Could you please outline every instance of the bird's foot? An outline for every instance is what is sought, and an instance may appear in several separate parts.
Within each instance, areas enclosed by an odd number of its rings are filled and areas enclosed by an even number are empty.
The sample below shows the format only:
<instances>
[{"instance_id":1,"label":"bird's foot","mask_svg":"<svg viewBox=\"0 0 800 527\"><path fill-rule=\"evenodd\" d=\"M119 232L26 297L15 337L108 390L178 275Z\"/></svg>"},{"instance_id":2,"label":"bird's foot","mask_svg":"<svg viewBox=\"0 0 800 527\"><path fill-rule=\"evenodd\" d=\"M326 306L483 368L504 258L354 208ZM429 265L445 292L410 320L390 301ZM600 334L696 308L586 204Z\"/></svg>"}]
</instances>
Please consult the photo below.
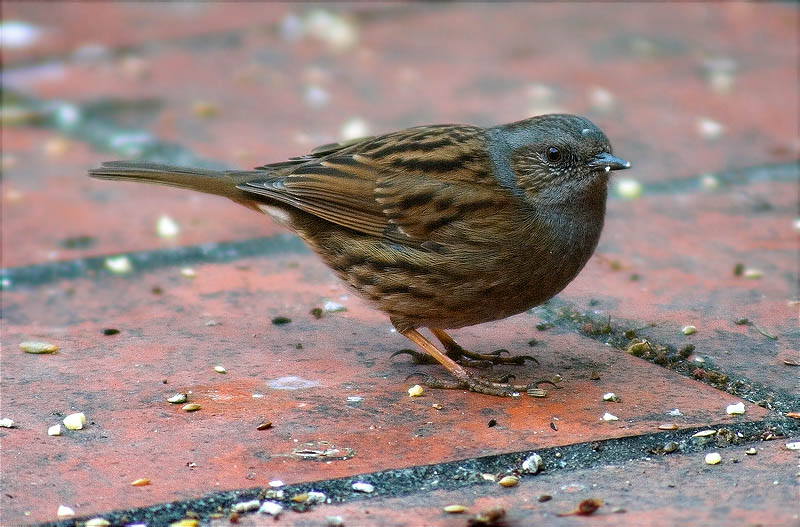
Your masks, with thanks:
<instances>
[{"instance_id":1,"label":"bird's foot","mask_svg":"<svg viewBox=\"0 0 800 527\"><path fill-rule=\"evenodd\" d=\"M410 356L413 363L418 364L439 364L439 362L433 357L426 353L420 352L414 350L408 349L403 349L390 354L390 359L398 355L406 354Z\"/></svg>"},{"instance_id":2,"label":"bird's foot","mask_svg":"<svg viewBox=\"0 0 800 527\"><path fill-rule=\"evenodd\" d=\"M508 357L500 357L497 352L485 355L464 350L459 348L458 350L447 350L446 355L457 363L463 366L475 368L489 369L495 364L524 364L525 359L537 360L530 356ZM438 364L439 362L428 354L410 349L403 349L392 353L391 357L403 354L409 355L415 364ZM508 350L498 350L498 352L502 352Z\"/></svg>"},{"instance_id":3,"label":"bird's foot","mask_svg":"<svg viewBox=\"0 0 800 527\"><path fill-rule=\"evenodd\" d=\"M489 367L496 364L513 365L524 365L526 360L530 360L538 365L539 363L535 357L528 355L510 356L509 350L501 349L488 353L482 353L474 352L464 349L449 336L444 330L437 328L431 328L432 332L445 348L447 356L463 365L477 367Z\"/></svg>"},{"instance_id":4,"label":"bird's foot","mask_svg":"<svg viewBox=\"0 0 800 527\"><path fill-rule=\"evenodd\" d=\"M505 349L501 349L488 353L473 352L462 348L457 343L454 348L446 346L447 354L449 356L458 362L457 356L462 360L483 363L487 363L491 365L499 364L508 365L524 365L526 360L530 360L538 365L539 361L535 357L528 355L511 356L509 351Z\"/></svg>"}]
</instances>

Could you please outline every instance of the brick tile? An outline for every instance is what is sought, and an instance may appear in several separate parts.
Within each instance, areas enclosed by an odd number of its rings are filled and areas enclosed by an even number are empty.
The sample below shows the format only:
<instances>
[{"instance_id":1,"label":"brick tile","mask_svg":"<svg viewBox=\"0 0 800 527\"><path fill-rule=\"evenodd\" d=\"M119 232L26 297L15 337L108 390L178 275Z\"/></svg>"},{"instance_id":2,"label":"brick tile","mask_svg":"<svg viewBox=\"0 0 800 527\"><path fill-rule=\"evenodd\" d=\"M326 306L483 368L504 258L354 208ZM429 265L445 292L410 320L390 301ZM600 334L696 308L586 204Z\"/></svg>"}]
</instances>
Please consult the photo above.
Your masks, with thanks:
<instances>
[{"instance_id":1,"label":"brick tile","mask_svg":"<svg viewBox=\"0 0 800 527\"><path fill-rule=\"evenodd\" d=\"M37 291L5 291L3 346L10 351L3 368L4 404L20 427L5 434L4 450L13 453L3 471L26 475L6 482L7 492L18 497L2 508L15 519L28 510L32 520L52 519L59 502L76 503L80 514L201 495L208 490L264 485L272 479L297 482L574 442L654 432L657 425L671 420L686 428L706 423L759 419L766 411L748 403L745 417L732 419L724 412L733 397L572 333L535 331L536 317L525 315L459 332L463 345L476 349L508 348L516 353L535 353L542 367L519 370L520 379L564 376L563 389L551 390L547 398L498 399L455 391L428 391L423 398L408 398L406 376L415 371L442 372L435 367L414 366L401 358L389 359L390 352L410 345L392 332L385 318L355 298L340 299L347 292L310 254L225 265L199 265L194 280L182 277L174 267L123 278L111 277L60 283ZM351 459L326 463L292 459L292 450L317 440L355 451ZM56 438L46 436L46 428L74 410L87 414L87 429ZM60 345L60 351L51 357L22 354L17 345L25 339L43 339ZM204 408L190 415L164 400L180 390ZM349 311L314 318L308 311L328 299L343 302ZM296 376L316 386L297 390L270 389L269 382ZM35 498L18 487L32 481L45 481ZM131 491L129 482L147 476L155 484ZM624 400L621 404L602 402L602 394L612 390ZM274 422L274 429L259 432L255 428L264 418ZM293 319L289 325L275 326L269 320L280 315ZM76 468L86 467L92 478L74 478ZM604 411L618 415L618 422L601 421ZM120 328L120 335L103 336L103 328ZM678 407L684 416L670 418L666 412ZM218 363L229 370L224 376L212 371ZM525 343L533 336L541 342L531 349ZM156 284L164 290L160 296L150 292ZM599 381L589 380L593 370L601 376ZM348 396L363 397L361 402L348 402ZM94 492L102 480L104 492Z\"/></svg>"}]
</instances>

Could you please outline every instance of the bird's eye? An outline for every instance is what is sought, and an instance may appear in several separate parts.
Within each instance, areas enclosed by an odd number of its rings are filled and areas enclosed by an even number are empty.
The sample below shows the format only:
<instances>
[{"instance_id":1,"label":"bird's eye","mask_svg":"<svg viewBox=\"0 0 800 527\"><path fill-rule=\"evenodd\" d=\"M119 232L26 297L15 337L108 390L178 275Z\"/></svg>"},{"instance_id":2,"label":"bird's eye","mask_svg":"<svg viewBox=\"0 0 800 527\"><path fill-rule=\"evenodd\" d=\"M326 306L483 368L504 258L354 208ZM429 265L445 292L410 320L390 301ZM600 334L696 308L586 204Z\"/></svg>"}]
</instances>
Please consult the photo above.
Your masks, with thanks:
<instances>
[{"instance_id":1,"label":"bird's eye","mask_svg":"<svg viewBox=\"0 0 800 527\"><path fill-rule=\"evenodd\" d=\"M560 150L555 147L551 146L547 148L545 155L548 161L552 163L556 163L560 162L562 158L562 154Z\"/></svg>"}]
</instances>

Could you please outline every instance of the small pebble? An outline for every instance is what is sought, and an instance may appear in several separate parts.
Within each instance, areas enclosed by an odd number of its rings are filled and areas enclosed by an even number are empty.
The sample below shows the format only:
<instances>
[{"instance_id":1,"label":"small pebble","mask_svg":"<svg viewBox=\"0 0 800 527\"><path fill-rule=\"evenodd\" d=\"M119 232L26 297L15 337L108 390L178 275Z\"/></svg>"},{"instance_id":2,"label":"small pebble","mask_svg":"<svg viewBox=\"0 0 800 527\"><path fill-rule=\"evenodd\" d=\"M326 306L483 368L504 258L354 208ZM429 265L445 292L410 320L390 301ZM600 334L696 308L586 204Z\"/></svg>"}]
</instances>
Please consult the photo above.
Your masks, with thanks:
<instances>
[{"instance_id":1,"label":"small pebble","mask_svg":"<svg viewBox=\"0 0 800 527\"><path fill-rule=\"evenodd\" d=\"M227 372L226 368L220 365L216 365L215 367L214 365L214 371L221 374L226 374Z\"/></svg>"},{"instance_id":2,"label":"small pebble","mask_svg":"<svg viewBox=\"0 0 800 527\"><path fill-rule=\"evenodd\" d=\"M619 418L616 416L607 412L603 414L602 419L605 421L617 421Z\"/></svg>"},{"instance_id":3,"label":"small pebble","mask_svg":"<svg viewBox=\"0 0 800 527\"><path fill-rule=\"evenodd\" d=\"M139 478L131 482L131 486L140 487L142 486L146 486L150 484L150 480L147 478Z\"/></svg>"},{"instance_id":4,"label":"small pebble","mask_svg":"<svg viewBox=\"0 0 800 527\"><path fill-rule=\"evenodd\" d=\"M273 480L268 482L268 485L273 488L278 488L284 486L284 482L281 480Z\"/></svg>"},{"instance_id":5,"label":"small pebble","mask_svg":"<svg viewBox=\"0 0 800 527\"><path fill-rule=\"evenodd\" d=\"M663 430L676 430L678 429L678 425L674 423L665 423L658 426L658 429Z\"/></svg>"},{"instance_id":6,"label":"small pebble","mask_svg":"<svg viewBox=\"0 0 800 527\"><path fill-rule=\"evenodd\" d=\"M543 466L543 460L541 456L535 453L533 453L524 460L522 464L522 472L530 474L535 474L539 472Z\"/></svg>"},{"instance_id":7,"label":"small pebble","mask_svg":"<svg viewBox=\"0 0 800 527\"><path fill-rule=\"evenodd\" d=\"M687 325L682 328L682 333L685 335L691 335L695 333L697 328L693 325Z\"/></svg>"},{"instance_id":8,"label":"small pebble","mask_svg":"<svg viewBox=\"0 0 800 527\"><path fill-rule=\"evenodd\" d=\"M444 407L442 405L437 403L433 403L432 406L432 408L439 410L440 410Z\"/></svg>"},{"instance_id":9,"label":"small pebble","mask_svg":"<svg viewBox=\"0 0 800 527\"><path fill-rule=\"evenodd\" d=\"M57 425L50 426L47 431L48 436L60 436L62 433L60 424L55 424Z\"/></svg>"},{"instance_id":10,"label":"small pebble","mask_svg":"<svg viewBox=\"0 0 800 527\"><path fill-rule=\"evenodd\" d=\"M323 306L323 310L326 312L337 312L346 311L346 307L343 305L333 301L327 301Z\"/></svg>"},{"instance_id":11,"label":"small pebble","mask_svg":"<svg viewBox=\"0 0 800 527\"><path fill-rule=\"evenodd\" d=\"M463 505L457 504L452 504L454 505L449 505L444 507L443 510L444 512L453 514L462 513L466 511L467 507Z\"/></svg>"},{"instance_id":12,"label":"small pebble","mask_svg":"<svg viewBox=\"0 0 800 527\"><path fill-rule=\"evenodd\" d=\"M107 527L111 525L109 521L104 518L97 517L89 520L83 525L86 527Z\"/></svg>"},{"instance_id":13,"label":"small pebble","mask_svg":"<svg viewBox=\"0 0 800 527\"><path fill-rule=\"evenodd\" d=\"M188 399L188 397L186 393L177 393L167 399L168 402L174 404L180 404L185 403Z\"/></svg>"},{"instance_id":14,"label":"small pebble","mask_svg":"<svg viewBox=\"0 0 800 527\"><path fill-rule=\"evenodd\" d=\"M678 409L676 408L666 413L670 416L677 417L677 416L681 416L683 415L681 411Z\"/></svg>"},{"instance_id":15,"label":"small pebble","mask_svg":"<svg viewBox=\"0 0 800 527\"><path fill-rule=\"evenodd\" d=\"M188 403L182 407L182 410L188 412L193 412L198 410L202 407L198 404L196 403Z\"/></svg>"},{"instance_id":16,"label":"small pebble","mask_svg":"<svg viewBox=\"0 0 800 527\"><path fill-rule=\"evenodd\" d=\"M673 452L678 449L679 445L675 442L674 441L670 441L663 446L663 450L665 453L669 453Z\"/></svg>"},{"instance_id":17,"label":"small pebble","mask_svg":"<svg viewBox=\"0 0 800 527\"><path fill-rule=\"evenodd\" d=\"M616 103L616 98L610 91L602 87L595 86L589 90L589 98L591 106L595 109L601 111L607 111L612 109Z\"/></svg>"},{"instance_id":18,"label":"small pebble","mask_svg":"<svg viewBox=\"0 0 800 527\"><path fill-rule=\"evenodd\" d=\"M272 427L272 423L269 421L264 421L255 428L258 430L266 430Z\"/></svg>"},{"instance_id":19,"label":"small pebble","mask_svg":"<svg viewBox=\"0 0 800 527\"><path fill-rule=\"evenodd\" d=\"M115 257L109 257L105 259L104 264L107 269L111 272L115 274L126 274L132 272L132 265L130 259L126 256L119 256Z\"/></svg>"},{"instance_id":20,"label":"small pebble","mask_svg":"<svg viewBox=\"0 0 800 527\"><path fill-rule=\"evenodd\" d=\"M337 515L335 516L326 516L326 527L344 527L344 520L341 516Z\"/></svg>"},{"instance_id":21,"label":"small pebble","mask_svg":"<svg viewBox=\"0 0 800 527\"><path fill-rule=\"evenodd\" d=\"M505 487L512 487L518 485L519 481L520 481L519 477L512 475L508 475L501 478L498 482L499 485Z\"/></svg>"},{"instance_id":22,"label":"small pebble","mask_svg":"<svg viewBox=\"0 0 800 527\"><path fill-rule=\"evenodd\" d=\"M66 416L63 420L65 427L70 430L81 430L86 422L86 416L82 413L74 413Z\"/></svg>"},{"instance_id":23,"label":"small pebble","mask_svg":"<svg viewBox=\"0 0 800 527\"><path fill-rule=\"evenodd\" d=\"M306 495L305 503L311 505L325 503L327 499L327 495L325 493L317 491L309 491Z\"/></svg>"},{"instance_id":24,"label":"small pebble","mask_svg":"<svg viewBox=\"0 0 800 527\"><path fill-rule=\"evenodd\" d=\"M176 237L180 232L180 227L169 215L161 215L158 219L156 225L156 232L159 237L167 239Z\"/></svg>"},{"instance_id":25,"label":"small pebble","mask_svg":"<svg viewBox=\"0 0 800 527\"><path fill-rule=\"evenodd\" d=\"M231 508L232 512L239 513L247 512L259 509L261 502L257 499L253 499L255 500L251 500L234 504Z\"/></svg>"},{"instance_id":26,"label":"small pebble","mask_svg":"<svg viewBox=\"0 0 800 527\"><path fill-rule=\"evenodd\" d=\"M58 346L47 342L37 341L25 341L20 343L20 347L25 353L36 354L47 354L56 353L58 350Z\"/></svg>"},{"instance_id":27,"label":"small pebble","mask_svg":"<svg viewBox=\"0 0 800 527\"><path fill-rule=\"evenodd\" d=\"M709 118L704 117L697 119L696 126L697 133L704 139L709 140L714 140L722 136L725 129L722 124Z\"/></svg>"},{"instance_id":28,"label":"small pebble","mask_svg":"<svg viewBox=\"0 0 800 527\"><path fill-rule=\"evenodd\" d=\"M743 274L744 277L750 279L757 279L762 278L763 274L760 270L749 268L751 269L746 269Z\"/></svg>"},{"instance_id":29,"label":"small pebble","mask_svg":"<svg viewBox=\"0 0 800 527\"><path fill-rule=\"evenodd\" d=\"M170 524L170 527L198 527L200 524L198 520L194 518L184 518Z\"/></svg>"},{"instance_id":30,"label":"small pebble","mask_svg":"<svg viewBox=\"0 0 800 527\"><path fill-rule=\"evenodd\" d=\"M372 493L375 489L373 485L368 483L362 482L357 482L352 484L352 489L358 492L368 493Z\"/></svg>"},{"instance_id":31,"label":"small pebble","mask_svg":"<svg viewBox=\"0 0 800 527\"><path fill-rule=\"evenodd\" d=\"M756 449L751 447L751 448L746 451L745 454L748 455L755 455L757 454L757 450Z\"/></svg>"},{"instance_id":32,"label":"small pebble","mask_svg":"<svg viewBox=\"0 0 800 527\"><path fill-rule=\"evenodd\" d=\"M726 407L726 413L729 415L740 415L745 413L745 406L743 402L738 402L740 403L731 404Z\"/></svg>"},{"instance_id":33,"label":"small pebble","mask_svg":"<svg viewBox=\"0 0 800 527\"><path fill-rule=\"evenodd\" d=\"M183 277L188 278L195 278L196 276L196 272L193 268L189 267L183 267L185 268L181 268L180 273Z\"/></svg>"},{"instance_id":34,"label":"small pebble","mask_svg":"<svg viewBox=\"0 0 800 527\"><path fill-rule=\"evenodd\" d=\"M792 450L800 450L800 441L796 441L794 442L789 442L785 445L787 449Z\"/></svg>"},{"instance_id":35,"label":"small pebble","mask_svg":"<svg viewBox=\"0 0 800 527\"><path fill-rule=\"evenodd\" d=\"M4 418L0 419L0 427L7 428L13 428L15 424L16 423L12 420L14 419L7 418Z\"/></svg>"},{"instance_id":36,"label":"small pebble","mask_svg":"<svg viewBox=\"0 0 800 527\"><path fill-rule=\"evenodd\" d=\"M410 397L417 397L422 396L424 391L422 386L418 385L415 385L408 389L408 393Z\"/></svg>"},{"instance_id":37,"label":"small pebble","mask_svg":"<svg viewBox=\"0 0 800 527\"><path fill-rule=\"evenodd\" d=\"M346 141L361 138L369 135L369 128L367 124L363 119L358 118L354 118L347 121L342 125L340 133L341 139Z\"/></svg>"},{"instance_id":38,"label":"small pebble","mask_svg":"<svg viewBox=\"0 0 800 527\"><path fill-rule=\"evenodd\" d=\"M70 507L63 505L59 505L58 509L57 510L57 516L61 518L67 517L71 517L75 515L75 510Z\"/></svg>"},{"instance_id":39,"label":"small pebble","mask_svg":"<svg viewBox=\"0 0 800 527\"><path fill-rule=\"evenodd\" d=\"M716 452L713 452L705 455L705 463L711 465L715 465L720 463L722 458L720 454Z\"/></svg>"},{"instance_id":40,"label":"small pebble","mask_svg":"<svg viewBox=\"0 0 800 527\"><path fill-rule=\"evenodd\" d=\"M603 401L614 402L621 402L621 399L612 392L608 392L603 395Z\"/></svg>"},{"instance_id":41,"label":"small pebble","mask_svg":"<svg viewBox=\"0 0 800 527\"><path fill-rule=\"evenodd\" d=\"M633 200L640 197L643 192L643 188L640 182L632 178L619 178L616 182L616 193L622 198L628 200Z\"/></svg>"}]
</instances>

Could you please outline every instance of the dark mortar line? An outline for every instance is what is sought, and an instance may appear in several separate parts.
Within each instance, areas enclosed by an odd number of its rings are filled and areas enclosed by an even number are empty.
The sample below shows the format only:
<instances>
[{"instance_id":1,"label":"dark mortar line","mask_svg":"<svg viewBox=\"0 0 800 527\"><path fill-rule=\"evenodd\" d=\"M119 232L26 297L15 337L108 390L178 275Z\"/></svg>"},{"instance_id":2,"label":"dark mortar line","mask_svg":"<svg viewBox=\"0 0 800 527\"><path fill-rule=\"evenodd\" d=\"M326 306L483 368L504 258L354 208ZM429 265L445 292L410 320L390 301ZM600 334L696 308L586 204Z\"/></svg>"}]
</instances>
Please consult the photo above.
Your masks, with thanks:
<instances>
[{"instance_id":1,"label":"dark mortar line","mask_svg":"<svg viewBox=\"0 0 800 527\"><path fill-rule=\"evenodd\" d=\"M124 256L130 260L132 271L124 274L114 274L105 266L109 256L102 256L0 269L0 281L4 290L22 287L37 287L60 280L102 276L135 276L139 273L172 266L203 263L224 263L257 256L268 256L291 253L307 253L310 249L297 237L290 234L279 234L274 236L237 241L202 244L174 248L115 254L111 257Z\"/></svg>"},{"instance_id":2,"label":"dark mortar line","mask_svg":"<svg viewBox=\"0 0 800 527\"><path fill-rule=\"evenodd\" d=\"M192 512L207 523L210 514L220 512L227 514L233 504L254 499L278 501L286 508L303 512L308 506L292 502L292 496L312 491L324 492L330 503L339 504L381 498L394 498L438 490L454 490L483 485L497 485L485 480L481 474L518 474L523 460L533 453L539 453L544 463L541 475L557 474L679 454L687 455L730 446L743 446L770 439L783 439L798 431L798 427L788 430L784 422L776 423L774 419L768 418L763 420L739 423L725 423L693 428L608 439L518 452L499 454L448 462L379 471L338 478L287 485L281 488L285 494L280 499L273 497L276 489L260 487L212 493L199 498L115 511L53 522L39 523L38 527L80 527L89 518L102 517L110 521L113 526L140 522L150 527L166 526ZM356 482L367 482L375 486L374 492L367 494L354 491L351 485ZM693 433L714 428L717 433L710 437L692 438ZM673 454L665 453L665 446L675 442ZM538 476L521 474L522 479Z\"/></svg>"},{"instance_id":3,"label":"dark mortar line","mask_svg":"<svg viewBox=\"0 0 800 527\"><path fill-rule=\"evenodd\" d=\"M684 194L701 192L712 193L724 191L728 187L736 185L746 185L763 182L797 182L800 177L800 160L787 163L768 163L744 168L728 169L706 174L702 174L679 179L672 179L650 182L642 182L642 195L646 196L662 194ZM716 180L717 188L704 189L704 180L710 177Z\"/></svg>"},{"instance_id":4,"label":"dark mortar line","mask_svg":"<svg viewBox=\"0 0 800 527\"><path fill-rule=\"evenodd\" d=\"M231 168L217 161L204 159L182 145L158 139L144 128L127 126L119 123L134 113L138 121L155 120L161 109L161 101L150 98L131 100L125 99L100 98L79 104L57 99L41 99L3 87L3 104L20 106L31 114L23 124L31 127L55 130L71 139L84 142L99 150L121 157L140 159L169 164L184 165L212 169L226 169Z\"/></svg>"},{"instance_id":5,"label":"dark mortar line","mask_svg":"<svg viewBox=\"0 0 800 527\"><path fill-rule=\"evenodd\" d=\"M711 359L703 357L704 362L691 361L672 345L661 343L649 338L644 338L649 343L651 351L637 357L752 403L777 413L776 419L786 422L789 428L800 430L800 424L782 414L800 409L800 397L765 385L743 376L729 374L717 368ZM578 333L584 336L611 346L626 353L632 342L643 339L642 333L648 328L641 329L642 321L630 321L615 317L592 314L576 309L573 304L556 297L530 311L545 320L545 328L549 325ZM624 333L631 328L639 328L634 338L625 337ZM696 349L692 354L698 354Z\"/></svg>"}]
</instances>

